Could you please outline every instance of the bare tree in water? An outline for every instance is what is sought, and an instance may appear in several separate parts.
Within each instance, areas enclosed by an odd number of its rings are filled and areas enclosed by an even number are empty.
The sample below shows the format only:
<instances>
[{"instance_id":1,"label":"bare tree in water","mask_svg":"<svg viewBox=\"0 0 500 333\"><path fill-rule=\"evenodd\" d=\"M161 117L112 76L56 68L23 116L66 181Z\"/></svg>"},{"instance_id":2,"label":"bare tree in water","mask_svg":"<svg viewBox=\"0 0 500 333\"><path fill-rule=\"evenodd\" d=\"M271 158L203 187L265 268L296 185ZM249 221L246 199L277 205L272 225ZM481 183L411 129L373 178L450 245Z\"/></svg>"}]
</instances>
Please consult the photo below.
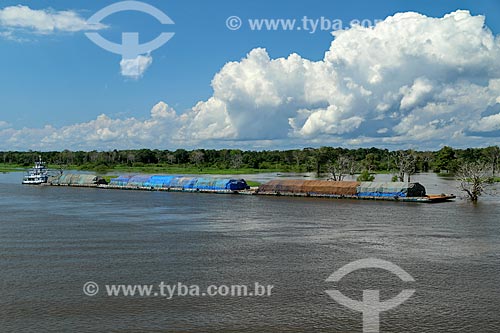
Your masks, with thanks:
<instances>
[{"instance_id":1,"label":"bare tree in water","mask_svg":"<svg viewBox=\"0 0 500 333\"><path fill-rule=\"evenodd\" d=\"M401 182L405 182L405 175L407 175L408 184L411 180L411 176L416 172L416 157L414 152L410 150L406 151L401 150L396 152L395 160L398 170L397 178Z\"/></svg>"},{"instance_id":2,"label":"bare tree in water","mask_svg":"<svg viewBox=\"0 0 500 333\"><path fill-rule=\"evenodd\" d=\"M330 174L330 179L334 181L342 181L348 175L353 175L356 171L356 163L352 157L340 155L336 161L332 163L331 160L327 165L327 169Z\"/></svg>"},{"instance_id":3,"label":"bare tree in water","mask_svg":"<svg viewBox=\"0 0 500 333\"><path fill-rule=\"evenodd\" d=\"M456 174L457 179L460 183L459 185L459 189L467 194L468 198L473 202L476 203L481 195L485 192L487 187L493 183L492 176L491 168L486 164L482 162L463 162L459 168Z\"/></svg>"},{"instance_id":4,"label":"bare tree in water","mask_svg":"<svg viewBox=\"0 0 500 333\"><path fill-rule=\"evenodd\" d=\"M495 177L498 170L498 166L500 159L500 148L497 146L491 146L484 149L483 152L486 157L491 164L492 171L492 175Z\"/></svg>"}]
</instances>

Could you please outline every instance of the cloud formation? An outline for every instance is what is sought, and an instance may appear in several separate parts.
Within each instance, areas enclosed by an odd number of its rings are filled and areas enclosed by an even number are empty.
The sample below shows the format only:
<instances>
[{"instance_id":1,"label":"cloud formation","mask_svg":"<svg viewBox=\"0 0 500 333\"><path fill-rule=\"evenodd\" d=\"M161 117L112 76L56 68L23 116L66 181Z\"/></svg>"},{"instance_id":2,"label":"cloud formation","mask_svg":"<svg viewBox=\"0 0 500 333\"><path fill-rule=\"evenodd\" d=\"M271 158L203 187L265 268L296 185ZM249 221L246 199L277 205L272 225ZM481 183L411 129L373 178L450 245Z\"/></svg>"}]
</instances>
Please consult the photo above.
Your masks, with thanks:
<instances>
[{"instance_id":1,"label":"cloud formation","mask_svg":"<svg viewBox=\"0 0 500 333\"><path fill-rule=\"evenodd\" d=\"M102 24L91 25L87 24L86 20L77 13L73 11L57 11L49 9L34 10L27 6L21 5L11 6L0 9L0 27L7 30L1 35L12 37L13 31L22 29L24 32L28 32L42 34L49 34L57 32L72 32L104 29L106 26Z\"/></svg>"},{"instance_id":2,"label":"cloud formation","mask_svg":"<svg viewBox=\"0 0 500 333\"><path fill-rule=\"evenodd\" d=\"M229 63L216 75L212 83L215 95L206 102L198 103L197 108L203 110L205 118L193 118L194 127L205 128L203 119L228 119L230 126L225 122L212 127L212 133L205 132L204 139L225 133L227 138L247 140L290 138L340 144L392 144L429 145L433 143L465 144L469 141L480 141L480 137L491 137L494 131L500 130L500 97L500 39L484 26L484 16L473 16L467 11L457 11L440 18L432 18L413 12L396 14L371 28L355 26L348 30L334 32L334 40L322 61L312 62L294 53L287 58L270 59L265 49L254 49L242 61ZM497 108L497 113L484 116L485 111Z\"/></svg>"},{"instance_id":3,"label":"cloud formation","mask_svg":"<svg viewBox=\"0 0 500 333\"><path fill-rule=\"evenodd\" d=\"M172 133L178 129L184 117L179 117L173 109L163 102L159 102L151 109L149 117L143 121L133 117L122 119L113 119L103 114L88 122L71 125L60 128L55 128L51 126L46 126L41 129L35 129L25 128L18 130L10 128L5 128L8 124L0 121L0 150L19 149L39 149L48 150L52 149L61 150L69 148L88 150L99 149L104 150L116 148L123 149L145 147L161 147L164 143L172 141ZM2 129L2 122L5 127Z\"/></svg>"},{"instance_id":4,"label":"cloud formation","mask_svg":"<svg viewBox=\"0 0 500 333\"><path fill-rule=\"evenodd\" d=\"M46 35L62 32L73 32L102 30L109 27L101 23L91 24L76 12L71 10L57 11L49 8L36 10L24 5L17 5L0 8L0 38L7 40L19 42L26 42L30 41L29 34ZM138 79L142 77L144 73L152 63L153 58L149 55L140 55L133 59L121 59L120 64L121 74L125 77L134 79Z\"/></svg>"},{"instance_id":5,"label":"cloud formation","mask_svg":"<svg viewBox=\"0 0 500 333\"><path fill-rule=\"evenodd\" d=\"M122 59L120 63L121 70L121 74L126 77L134 79L138 79L142 77L144 73L152 63L153 59L150 55L139 55L134 59Z\"/></svg>"},{"instance_id":6,"label":"cloud formation","mask_svg":"<svg viewBox=\"0 0 500 333\"><path fill-rule=\"evenodd\" d=\"M255 140L288 138L318 140L327 144L398 144L431 145L463 143L469 138L473 141L481 137L487 137L500 128L500 117L498 113L484 117L484 111L500 103L500 41L484 25L484 17L471 15L468 11L457 11L440 18L432 18L413 12L396 14L371 28L355 26L348 30L334 32L334 40L322 61L312 62L294 53L287 58L270 59L265 49L254 49L242 61L229 63L216 75L212 83L214 94L212 98L197 105L197 109L203 110L204 117L194 117L191 127L205 128L212 124L212 133L204 133L207 139L231 125L226 137ZM229 119L217 127L204 119Z\"/></svg>"},{"instance_id":7,"label":"cloud formation","mask_svg":"<svg viewBox=\"0 0 500 333\"><path fill-rule=\"evenodd\" d=\"M112 119L103 115L92 121L56 129L50 127L39 131L41 148L54 147L66 143L65 148L125 147L150 146L158 147L221 146L236 145L243 148L323 145L415 147L428 150L446 144L458 147L497 144L500 132L500 39L484 26L485 18L460 10L438 19L411 12L395 14L371 28L355 26L348 30L333 32L334 38L322 61L311 61L296 54L283 58L271 59L265 49L259 48L250 51L244 59L226 64L212 79L213 96L196 104L192 109L180 116L163 102L153 108L149 119ZM3 129L0 133L0 138L10 135L17 138L15 130ZM144 58L144 68L151 64Z\"/></svg>"}]
</instances>

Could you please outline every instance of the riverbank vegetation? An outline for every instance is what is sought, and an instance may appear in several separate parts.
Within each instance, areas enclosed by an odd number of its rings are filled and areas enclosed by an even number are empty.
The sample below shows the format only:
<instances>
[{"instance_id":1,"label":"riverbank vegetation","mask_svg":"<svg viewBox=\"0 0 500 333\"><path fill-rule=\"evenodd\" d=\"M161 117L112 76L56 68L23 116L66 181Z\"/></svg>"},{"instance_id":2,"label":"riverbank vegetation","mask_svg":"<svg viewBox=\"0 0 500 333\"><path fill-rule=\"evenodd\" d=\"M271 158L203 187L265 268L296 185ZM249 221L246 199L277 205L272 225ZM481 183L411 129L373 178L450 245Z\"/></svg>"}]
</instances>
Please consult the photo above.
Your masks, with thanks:
<instances>
[{"instance_id":1,"label":"riverbank vegetation","mask_svg":"<svg viewBox=\"0 0 500 333\"><path fill-rule=\"evenodd\" d=\"M12 163L0 163L0 173L12 172L24 170L26 168L22 165L19 165L15 163L11 164Z\"/></svg>"},{"instance_id":2,"label":"riverbank vegetation","mask_svg":"<svg viewBox=\"0 0 500 333\"><path fill-rule=\"evenodd\" d=\"M246 151L235 149L222 149L218 150L204 149L190 150L178 149L174 151L145 149L135 150L87 151L62 151L40 152L32 151L22 152L16 151L0 152L0 170L11 171L32 166L39 155L47 162L51 168L85 170L101 173L110 172L190 174L243 174L263 172L313 172L339 180L348 174L365 174L386 173L393 174L395 179L407 182L415 172L432 172L448 175L454 175L464 163L481 161L492 170L492 176L499 180L498 175L500 152L499 147L456 149L446 146L437 151L425 151L407 150L391 151L387 149L369 148L348 149L328 147L288 150Z\"/></svg>"}]
</instances>

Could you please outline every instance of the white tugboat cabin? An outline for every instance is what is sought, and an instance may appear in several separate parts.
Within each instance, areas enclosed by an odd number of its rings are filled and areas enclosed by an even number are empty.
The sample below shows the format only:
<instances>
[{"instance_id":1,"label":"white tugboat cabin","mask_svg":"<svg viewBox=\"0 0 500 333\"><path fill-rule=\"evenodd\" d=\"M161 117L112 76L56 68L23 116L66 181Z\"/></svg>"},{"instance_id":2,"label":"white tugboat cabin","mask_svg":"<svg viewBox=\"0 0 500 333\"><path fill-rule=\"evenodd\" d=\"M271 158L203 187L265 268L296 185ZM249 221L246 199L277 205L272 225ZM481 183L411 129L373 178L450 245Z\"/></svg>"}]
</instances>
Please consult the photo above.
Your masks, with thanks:
<instances>
[{"instance_id":1,"label":"white tugboat cabin","mask_svg":"<svg viewBox=\"0 0 500 333\"><path fill-rule=\"evenodd\" d=\"M46 167L46 163L42 161L41 157L40 155L38 161L35 162L35 166L27 171L27 173L24 177L22 183L22 184L37 185L45 183L47 183L49 175L48 174L48 170Z\"/></svg>"}]
</instances>

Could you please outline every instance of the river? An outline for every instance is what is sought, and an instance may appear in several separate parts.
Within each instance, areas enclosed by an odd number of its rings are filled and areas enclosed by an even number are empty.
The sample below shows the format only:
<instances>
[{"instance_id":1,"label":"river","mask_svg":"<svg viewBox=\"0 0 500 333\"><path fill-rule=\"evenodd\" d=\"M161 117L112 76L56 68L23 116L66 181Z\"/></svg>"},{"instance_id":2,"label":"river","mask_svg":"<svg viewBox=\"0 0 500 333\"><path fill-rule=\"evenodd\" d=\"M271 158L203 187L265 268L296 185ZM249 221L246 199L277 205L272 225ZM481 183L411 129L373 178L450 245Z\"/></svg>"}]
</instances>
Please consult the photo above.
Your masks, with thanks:
<instances>
[{"instance_id":1,"label":"river","mask_svg":"<svg viewBox=\"0 0 500 333\"><path fill-rule=\"evenodd\" d=\"M415 289L414 295L400 306L380 314L380 327L382 332L500 332L500 197L485 197L476 205L460 199L450 203L426 204L325 199L106 190L81 188L21 186L19 173L0 174L0 332L341 332L362 332L362 314L338 304L324 291L337 289L352 299L361 300L365 289L378 289L383 300L390 299L404 289ZM162 282L171 285L201 286L202 290L209 285L272 285L272 293L264 296L228 296L176 295L170 299L163 296L109 296L105 285L156 285ZM350 273L337 283L324 281L335 271L348 263L365 258L378 258L398 265L414 278L415 282L404 282L391 273L380 269L365 269ZM455 182L430 174L413 177L425 185L430 193L457 193ZM87 297L82 288L89 280L99 285L99 294ZM265 180L277 175L248 175L248 179Z\"/></svg>"}]
</instances>

